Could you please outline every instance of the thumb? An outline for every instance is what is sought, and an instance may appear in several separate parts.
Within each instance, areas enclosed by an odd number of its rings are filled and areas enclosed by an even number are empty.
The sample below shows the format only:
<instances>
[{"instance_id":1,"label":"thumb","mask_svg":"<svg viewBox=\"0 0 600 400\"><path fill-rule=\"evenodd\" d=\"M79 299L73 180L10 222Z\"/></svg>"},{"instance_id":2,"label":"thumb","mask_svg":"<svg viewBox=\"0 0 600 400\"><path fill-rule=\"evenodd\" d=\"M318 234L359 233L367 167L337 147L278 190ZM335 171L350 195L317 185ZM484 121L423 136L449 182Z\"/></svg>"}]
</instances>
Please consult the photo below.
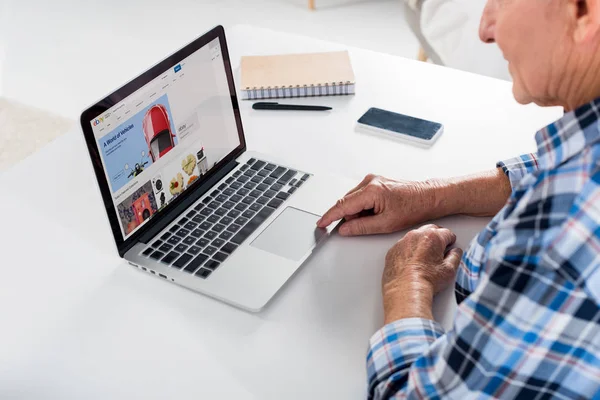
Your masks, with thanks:
<instances>
[{"instance_id":1,"label":"thumb","mask_svg":"<svg viewBox=\"0 0 600 400\"><path fill-rule=\"evenodd\" d=\"M357 217L343 223L339 230L340 235L345 236L354 236L384 233L384 218L380 213L380 215Z\"/></svg>"},{"instance_id":2,"label":"thumb","mask_svg":"<svg viewBox=\"0 0 600 400\"><path fill-rule=\"evenodd\" d=\"M457 269L460 263L463 253L463 251L459 248L453 248L447 253L444 259L445 262L455 270Z\"/></svg>"}]
</instances>

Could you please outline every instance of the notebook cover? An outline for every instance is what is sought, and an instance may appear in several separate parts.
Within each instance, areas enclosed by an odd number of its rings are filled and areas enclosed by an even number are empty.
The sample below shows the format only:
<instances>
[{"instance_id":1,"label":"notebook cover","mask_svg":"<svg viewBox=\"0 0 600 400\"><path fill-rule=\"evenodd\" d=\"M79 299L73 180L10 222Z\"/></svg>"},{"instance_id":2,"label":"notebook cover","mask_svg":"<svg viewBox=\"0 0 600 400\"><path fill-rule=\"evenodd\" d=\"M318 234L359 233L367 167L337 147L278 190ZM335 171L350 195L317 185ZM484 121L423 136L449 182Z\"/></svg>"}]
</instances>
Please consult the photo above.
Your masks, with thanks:
<instances>
[{"instance_id":1,"label":"notebook cover","mask_svg":"<svg viewBox=\"0 0 600 400\"><path fill-rule=\"evenodd\" d=\"M322 85L336 83L356 83L348 51L335 52L262 56L244 56L241 60L241 74L242 90L248 90L259 88Z\"/></svg>"}]
</instances>

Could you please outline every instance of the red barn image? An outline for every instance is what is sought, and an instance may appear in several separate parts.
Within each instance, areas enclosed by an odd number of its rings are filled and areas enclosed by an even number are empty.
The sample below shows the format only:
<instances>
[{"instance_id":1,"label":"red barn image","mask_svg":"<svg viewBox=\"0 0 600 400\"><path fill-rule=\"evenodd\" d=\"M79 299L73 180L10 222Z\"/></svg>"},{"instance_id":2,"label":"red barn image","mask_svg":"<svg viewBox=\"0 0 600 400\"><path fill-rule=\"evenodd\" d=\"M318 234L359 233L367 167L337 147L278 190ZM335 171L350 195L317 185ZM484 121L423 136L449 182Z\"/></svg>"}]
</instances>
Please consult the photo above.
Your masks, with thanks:
<instances>
[{"instance_id":1,"label":"red barn image","mask_svg":"<svg viewBox=\"0 0 600 400\"><path fill-rule=\"evenodd\" d=\"M143 120L143 129L145 137L152 160L154 162L167 153L175 146L174 139L175 135L171 131L171 127L169 117L166 108L162 105L158 104L151 107L146 113Z\"/></svg>"}]
</instances>

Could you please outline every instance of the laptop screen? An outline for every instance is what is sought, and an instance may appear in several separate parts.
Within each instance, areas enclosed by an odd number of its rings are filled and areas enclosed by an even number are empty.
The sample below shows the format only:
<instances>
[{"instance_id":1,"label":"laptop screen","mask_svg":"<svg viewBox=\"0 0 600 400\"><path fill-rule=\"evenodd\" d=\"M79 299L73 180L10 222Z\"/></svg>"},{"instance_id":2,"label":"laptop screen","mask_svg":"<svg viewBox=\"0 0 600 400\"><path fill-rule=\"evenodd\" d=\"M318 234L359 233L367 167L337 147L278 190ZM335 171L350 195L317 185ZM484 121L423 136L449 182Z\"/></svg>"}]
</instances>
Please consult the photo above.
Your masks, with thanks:
<instances>
[{"instance_id":1,"label":"laptop screen","mask_svg":"<svg viewBox=\"0 0 600 400\"><path fill-rule=\"evenodd\" d=\"M115 105L90 122L100 156L124 239L128 238L150 219L158 215L162 209L188 189L193 182L205 174L220 161L240 145L240 141L219 40L216 38L161 74L156 78Z\"/></svg>"}]
</instances>

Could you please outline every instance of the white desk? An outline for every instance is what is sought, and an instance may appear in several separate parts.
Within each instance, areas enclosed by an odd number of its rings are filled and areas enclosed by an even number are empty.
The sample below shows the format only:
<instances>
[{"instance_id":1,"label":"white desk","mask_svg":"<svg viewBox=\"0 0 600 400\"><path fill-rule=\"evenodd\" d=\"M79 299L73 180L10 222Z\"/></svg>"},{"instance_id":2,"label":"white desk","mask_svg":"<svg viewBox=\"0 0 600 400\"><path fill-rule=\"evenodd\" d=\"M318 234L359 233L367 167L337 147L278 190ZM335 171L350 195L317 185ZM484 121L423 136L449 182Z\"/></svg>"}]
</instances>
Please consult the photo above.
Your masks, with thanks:
<instances>
[{"instance_id":1,"label":"white desk","mask_svg":"<svg viewBox=\"0 0 600 400\"><path fill-rule=\"evenodd\" d=\"M346 239L335 236L320 248L261 314L250 314L143 274L123 263L116 254L81 134L73 130L0 177L0 322L0 398L115 399L121 398L268 399L362 399L365 389L365 355L369 336L383 324L379 285L385 252L401 235ZM539 127L559 117L561 110L519 106L513 101L509 83L359 49L350 49L358 84L356 97L298 99L298 103L328 104L335 108L331 113L255 112L247 101L241 103L249 149L275 154L301 165L309 161L313 171L326 170L358 180L369 171L397 178L414 179L461 174L494 167L495 160L534 150L533 134ZM353 132L355 120L372 105L445 123L445 133L429 151ZM231 55L237 69L240 55L341 49L339 45L247 27L236 27L228 33ZM463 247L487 220L468 218L455 218L441 222L457 232ZM435 315L448 328L451 324L454 305L452 290L437 297Z\"/></svg>"}]
</instances>

